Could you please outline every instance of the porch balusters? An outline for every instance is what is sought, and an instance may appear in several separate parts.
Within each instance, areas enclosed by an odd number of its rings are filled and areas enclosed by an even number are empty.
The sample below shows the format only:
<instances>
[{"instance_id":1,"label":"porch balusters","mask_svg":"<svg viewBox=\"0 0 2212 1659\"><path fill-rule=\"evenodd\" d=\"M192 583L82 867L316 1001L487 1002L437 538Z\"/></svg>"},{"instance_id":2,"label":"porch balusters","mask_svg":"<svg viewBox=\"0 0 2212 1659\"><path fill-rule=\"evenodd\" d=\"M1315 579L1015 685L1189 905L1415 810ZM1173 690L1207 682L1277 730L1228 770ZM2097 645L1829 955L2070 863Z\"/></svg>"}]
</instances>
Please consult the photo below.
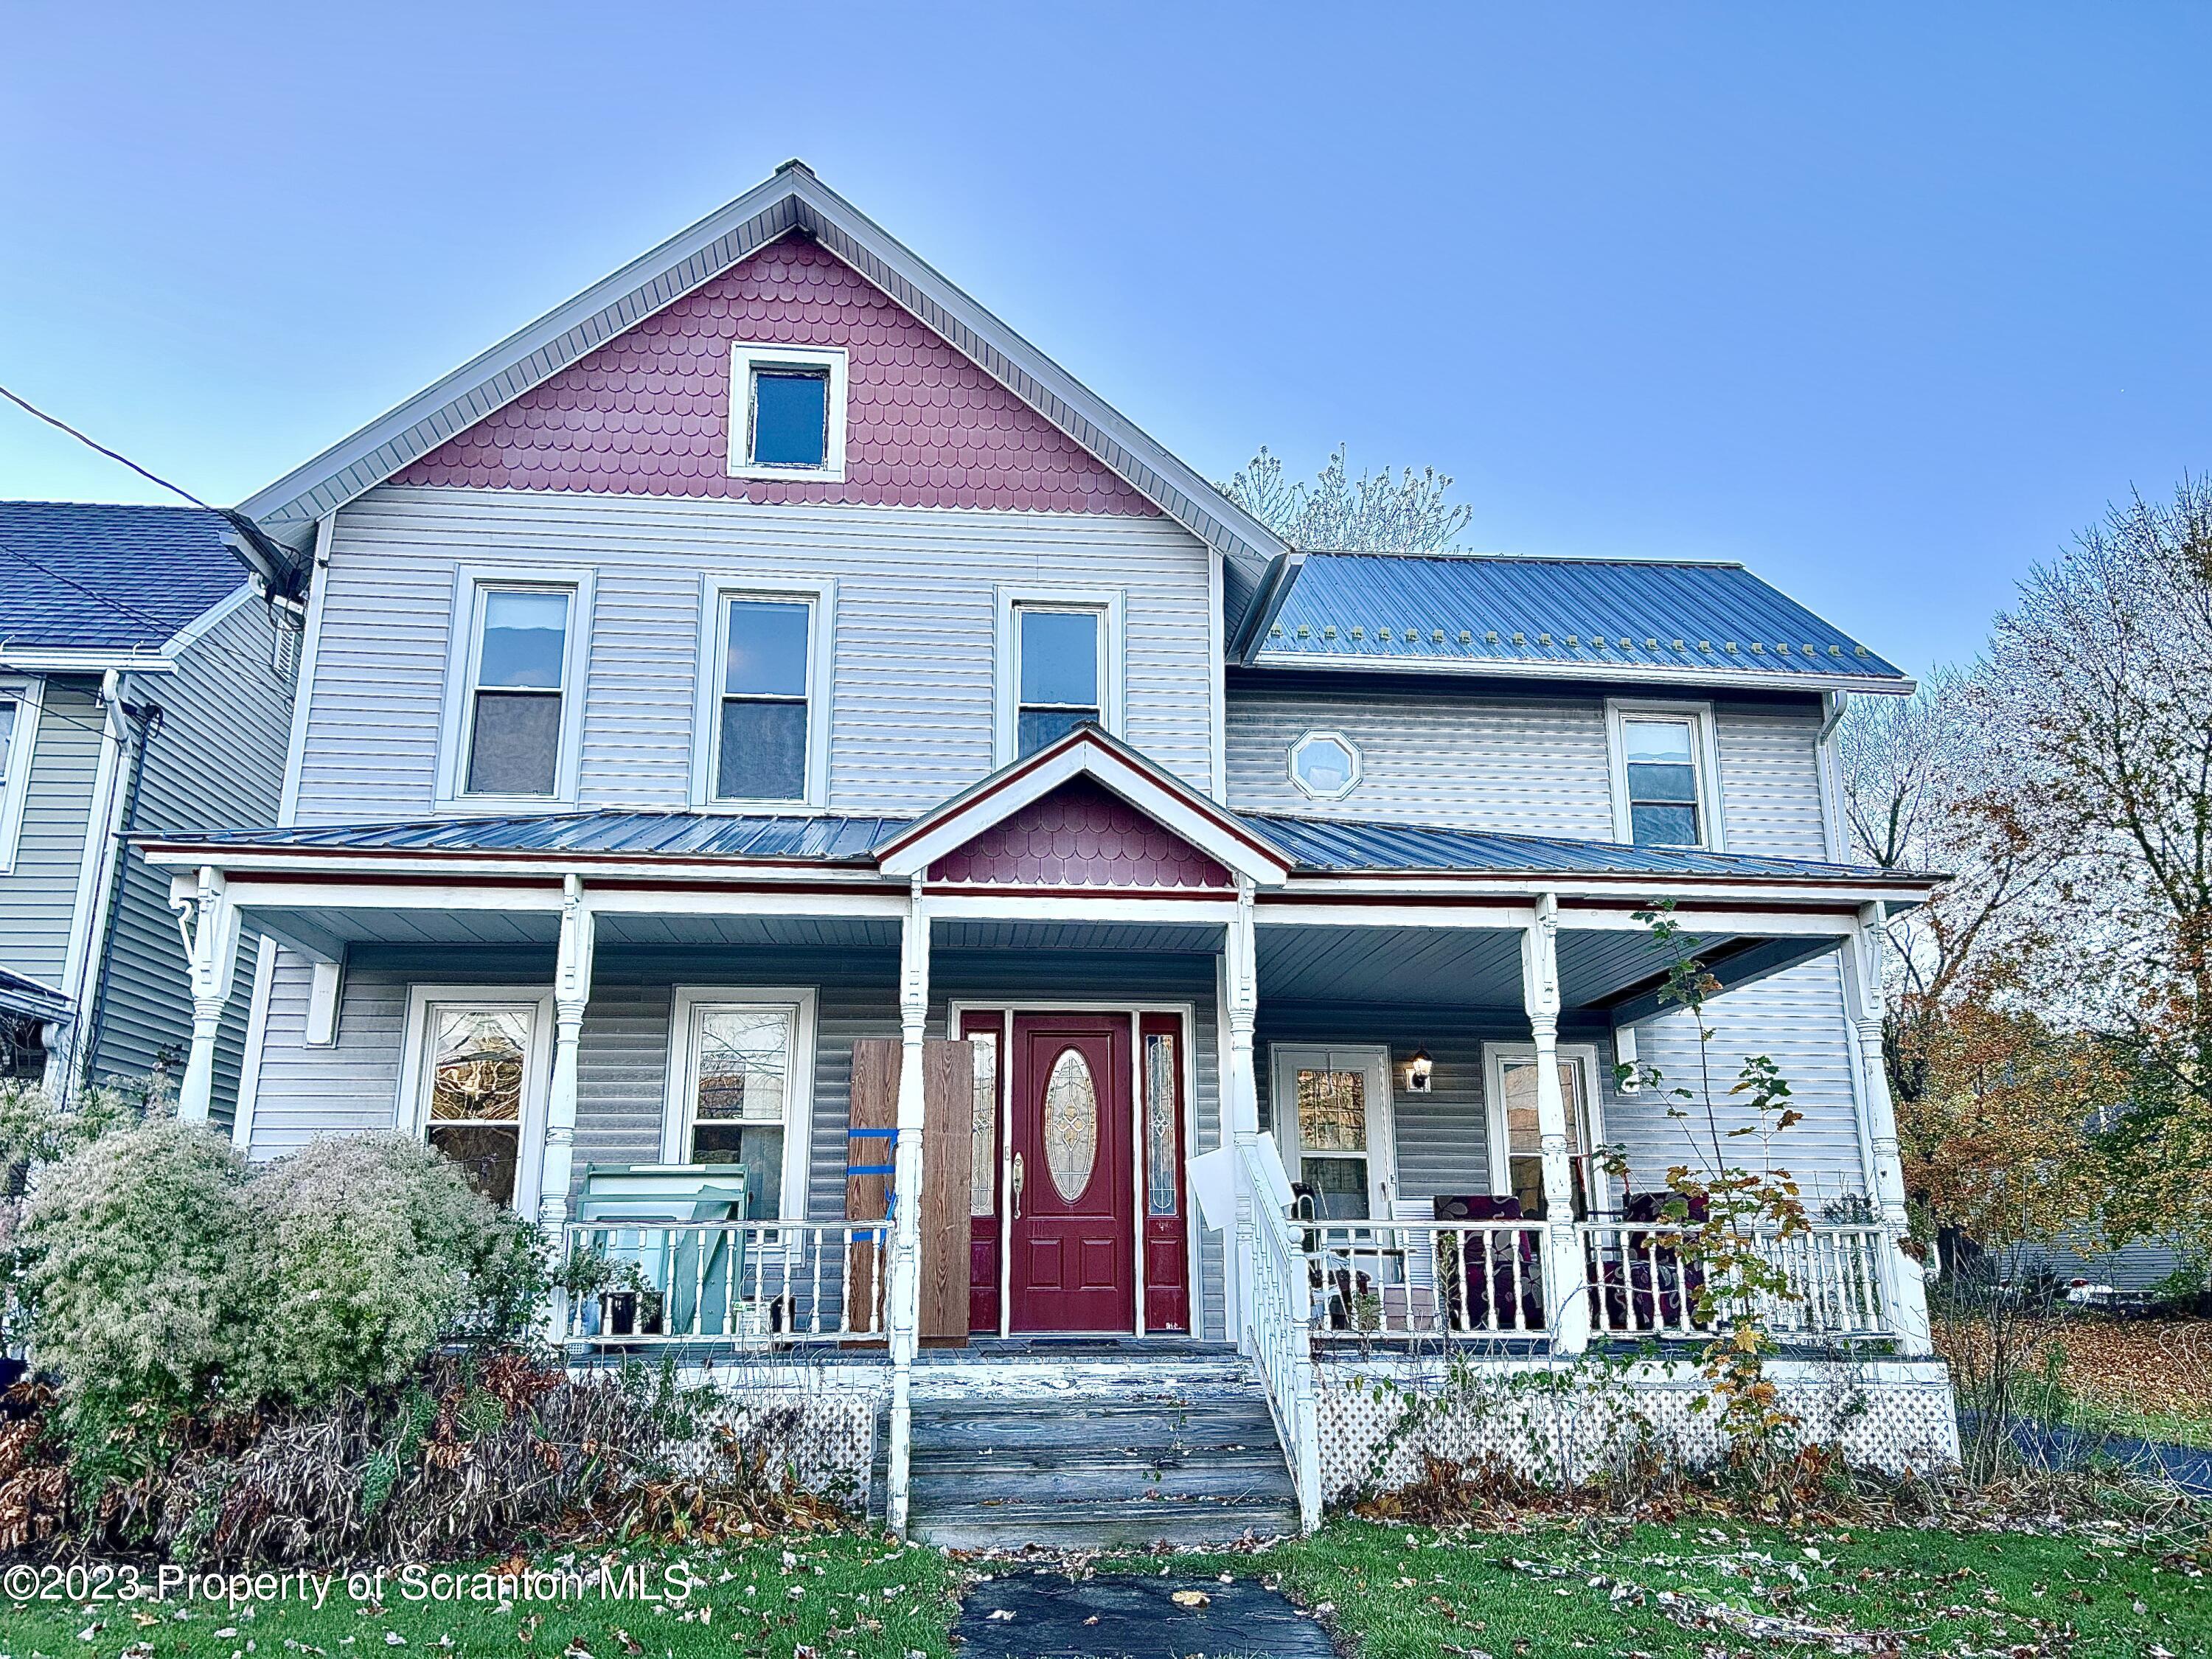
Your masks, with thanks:
<instances>
[{"instance_id":1,"label":"porch balusters","mask_svg":"<svg viewBox=\"0 0 2212 1659\"><path fill-rule=\"evenodd\" d=\"M538 1211L541 1225L551 1239L561 1240L568 1212L578 1109L580 1034L590 994L596 933L595 915L587 901L579 876L565 875L554 979L555 1041L541 1171Z\"/></svg>"},{"instance_id":2,"label":"porch balusters","mask_svg":"<svg viewBox=\"0 0 2212 1659\"><path fill-rule=\"evenodd\" d=\"M1555 894L1540 895L1534 920L1523 934L1522 952L1524 1004L1534 1040L1537 1113L1545 1206L1545 1279L1556 1352L1570 1354L1583 1352L1589 1339L1589 1311L1583 1289L1583 1254L1573 1212L1573 1176L1569 1155L1565 1098L1559 1080L1557 1043L1560 998L1556 956L1558 904Z\"/></svg>"},{"instance_id":3,"label":"porch balusters","mask_svg":"<svg viewBox=\"0 0 2212 1659\"><path fill-rule=\"evenodd\" d=\"M187 957L192 1011L192 1036L179 1094L178 1115L180 1119L205 1121L210 1115L216 1047L221 1023L234 981L240 938L240 920L222 874L211 866L203 866L188 885L182 878L172 883L171 908L177 913Z\"/></svg>"},{"instance_id":4,"label":"porch balusters","mask_svg":"<svg viewBox=\"0 0 2212 1659\"><path fill-rule=\"evenodd\" d=\"M897 1093L891 1210L893 1218L887 1321L893 1380L888 1447L885 1518L890 1529L903 1536L907 1522L911 1439L910 1373L918 1345L919 1305L919 1200L922 1185L922 1144L925 1114L923 1064L929 998L930 922L923 896L923 876L918 872L911 878L909 909L902 922L900 997L902 1048Z\"/></svg>"},{"instance_id":5,"label":"porch balusters","mask_svg":"<svg viewBox=\"0 0 2212 1659\"><path fill-rule=\"evenodd\" d=\"M1856 927L1845 939L1843 954L1847 1012L1861 1056L1856 1072L1872 1154L1869 1177L1888 1240L1883 1256L1884 1298L1900 1353L1922 1356L1934 1352L1922 1265L1903 1249L1909 1226L1899 1138L1883 1051L1882 987L1883 914L1881 904L1862 906Z\"/></svg>"}]
</instances>

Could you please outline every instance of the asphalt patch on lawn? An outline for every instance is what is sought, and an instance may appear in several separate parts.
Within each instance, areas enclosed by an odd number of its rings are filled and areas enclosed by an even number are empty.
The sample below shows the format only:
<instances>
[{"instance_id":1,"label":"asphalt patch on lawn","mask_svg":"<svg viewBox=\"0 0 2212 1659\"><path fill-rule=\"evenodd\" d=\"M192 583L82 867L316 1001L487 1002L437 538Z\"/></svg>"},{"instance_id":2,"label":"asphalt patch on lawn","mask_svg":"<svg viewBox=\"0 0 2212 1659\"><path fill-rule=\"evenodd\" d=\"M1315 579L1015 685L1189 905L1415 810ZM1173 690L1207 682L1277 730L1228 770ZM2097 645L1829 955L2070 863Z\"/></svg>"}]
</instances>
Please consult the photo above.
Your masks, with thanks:
<instances>
[{"instance_id":1,"label":"asphalt patch on lawn","mask_svg":"<svg viewBox=\"0 0 2212 1659\"><path fill-rule=\"evenodd\" d=\"M1054 1572L1029 1571L976 1584L965 1599L955 1630L962 1659L1335 1659L1329 1637L1316 1620L1301 1614L1284 1595L1253 1583L1179 1577L1105 1575L1079 1580Z\"/></svg>"}]
</instances>

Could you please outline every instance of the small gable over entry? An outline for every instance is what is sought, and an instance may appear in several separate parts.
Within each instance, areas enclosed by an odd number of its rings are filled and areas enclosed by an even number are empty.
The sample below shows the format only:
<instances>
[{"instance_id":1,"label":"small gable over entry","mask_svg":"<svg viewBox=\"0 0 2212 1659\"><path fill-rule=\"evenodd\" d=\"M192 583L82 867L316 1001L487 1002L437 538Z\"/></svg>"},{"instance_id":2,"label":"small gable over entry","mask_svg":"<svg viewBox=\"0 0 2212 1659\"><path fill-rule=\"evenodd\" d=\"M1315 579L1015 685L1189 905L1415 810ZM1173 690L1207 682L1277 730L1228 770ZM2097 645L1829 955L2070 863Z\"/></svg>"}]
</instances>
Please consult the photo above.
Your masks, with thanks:
<instances>
[{"instance_id":1,"label":"small gable over entry","mask_svg":"<svg viewBox=\"0 0 2212 1659\"><path fill-rule=\"evenodd\" d=\"M1085 723L1043 749L1005 767L901 831L878 850L878 866L888 874L945 883L1226 894L1243 878L1260 886L1279 886L1288 875L1290 860L1237 817L1094 725Z\"/></svg>"}]
</instances>

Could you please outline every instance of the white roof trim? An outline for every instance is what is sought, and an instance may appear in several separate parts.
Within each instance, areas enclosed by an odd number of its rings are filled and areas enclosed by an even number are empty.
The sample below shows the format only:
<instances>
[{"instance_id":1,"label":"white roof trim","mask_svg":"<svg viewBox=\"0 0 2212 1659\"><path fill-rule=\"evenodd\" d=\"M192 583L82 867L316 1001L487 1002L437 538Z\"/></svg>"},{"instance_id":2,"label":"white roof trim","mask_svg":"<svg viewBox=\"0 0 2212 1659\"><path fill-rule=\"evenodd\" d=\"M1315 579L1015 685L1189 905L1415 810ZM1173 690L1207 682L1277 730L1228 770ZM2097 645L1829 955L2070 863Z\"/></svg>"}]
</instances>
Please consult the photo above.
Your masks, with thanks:
<instances>
[{"instance_id":1,"label":"white roof trim","mask_svg":"<svg viewBox=\"0 0 2212 1659\"><path fill-rule=\"evenodd\" d=\"M247 499L240 508L278 538L304 548L315 523L581 357L784 234L802 229L854 268L1180 523L1241 568L1246 599L1287 545L1172 454L799 164L792 161L758 185L527 325Z\"/></svg>"},{"instance_id":2,"label":"white roof trim","mask_svg":"<svg viewBox=\"0 0 2212 1659\"><path fill-rule=\"evenodd\" d=\"M1081 729L1059 744L1008 766L901 832L878 851L878 866L888 875L910 878L988 829L1077 777L1088 777L1231 871L1264 887L1279 886L1289 876L1291 862L1278 853L1261 850L1265 844L1240 823L1234 830L1214 805L1181 783L1133 758L1119 744L1094 730Z\"/></svg>"},{"instance_id":3,"label":"white roof trim","mask_svg":"<svg viewBox=\"0 0 2212 1659\"><path fill-rule=\"evenodd\" d=\"M131 649L11 648L0 641L0 670L27 673L103 673L111 670L143 673L173 672L176 664L163 653Z\"/></svg>"}]
</instances>

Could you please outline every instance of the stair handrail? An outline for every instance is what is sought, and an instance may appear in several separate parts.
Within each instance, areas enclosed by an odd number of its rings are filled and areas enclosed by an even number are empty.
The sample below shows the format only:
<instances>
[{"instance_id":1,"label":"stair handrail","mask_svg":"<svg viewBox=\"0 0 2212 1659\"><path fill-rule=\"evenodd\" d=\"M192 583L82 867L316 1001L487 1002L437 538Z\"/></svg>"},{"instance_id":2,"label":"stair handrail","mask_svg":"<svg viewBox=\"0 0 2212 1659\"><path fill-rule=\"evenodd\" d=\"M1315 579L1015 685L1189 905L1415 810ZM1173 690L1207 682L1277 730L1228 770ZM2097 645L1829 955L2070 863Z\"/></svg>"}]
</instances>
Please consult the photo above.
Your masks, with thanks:
<instances>
[{"instance_id":1,"label":"stair handrail","mask_svg":"<svg viewBox=\"0 0 2212 1659\"><path fill-rule=\"evenodd\" d=\"M1239 1206L1252 1217L1248 1303L1242 1313L1248 1346L1283 1444L1298 1500L1302 1530L1310 1533L1319 1526L1322 1504L1316 1387L1311 1346L1312 1301L1310 1265L1300 1233L1274 1201L1254 1151L1249 1145L1240 1147L1237 1171Z\"/></svg>"}]
</instances>

